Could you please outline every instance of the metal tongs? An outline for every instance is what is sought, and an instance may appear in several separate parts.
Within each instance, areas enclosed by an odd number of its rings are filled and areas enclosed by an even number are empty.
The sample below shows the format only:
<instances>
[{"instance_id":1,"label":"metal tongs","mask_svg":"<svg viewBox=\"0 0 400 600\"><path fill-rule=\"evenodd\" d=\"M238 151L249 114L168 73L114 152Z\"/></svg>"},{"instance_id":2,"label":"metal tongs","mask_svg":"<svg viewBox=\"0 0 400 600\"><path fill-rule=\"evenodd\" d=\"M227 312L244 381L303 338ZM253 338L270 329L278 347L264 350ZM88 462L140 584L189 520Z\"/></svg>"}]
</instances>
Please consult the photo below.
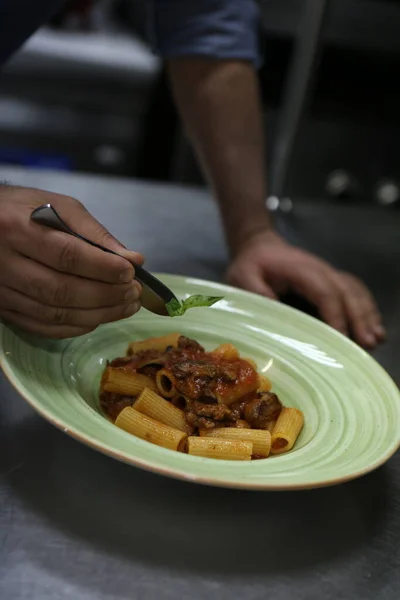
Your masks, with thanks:
<instances>
[{"instance_id":1,"label":"metal tongs","mask_svg":"<svg viewBox=\"0 0 400 600\"><path fill-rule=\"evenodd\" d=\"M158 279L139 265L134 264L135 274L135 278L139 281L143 288L141 299L142 306L148 310L158 315L168 316L166 304L176 298L172 291ZM51 204L44 204L34 210L31 214L31 219L37 223L56 230L72 235L81 240L105 252L120 256L118 253L92 241L73 231L63 220Z\"/></svg>"}]
</instances>

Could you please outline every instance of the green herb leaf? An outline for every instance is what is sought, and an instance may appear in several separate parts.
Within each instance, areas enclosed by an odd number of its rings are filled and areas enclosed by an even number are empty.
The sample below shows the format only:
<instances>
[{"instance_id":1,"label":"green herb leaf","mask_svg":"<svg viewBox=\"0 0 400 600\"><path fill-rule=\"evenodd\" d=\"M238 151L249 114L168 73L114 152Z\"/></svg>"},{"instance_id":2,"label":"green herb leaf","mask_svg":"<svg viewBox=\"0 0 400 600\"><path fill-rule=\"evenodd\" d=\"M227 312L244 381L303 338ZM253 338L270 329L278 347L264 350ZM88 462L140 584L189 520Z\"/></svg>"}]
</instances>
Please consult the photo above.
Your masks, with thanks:
<instances>
[{"instance_id":1,"label":"green herb leaf","mask_svg":"<svg viewBox=\"0 0 400 600\"><path fill-rule=\"evenodd\" d=\"M181 303L176 299L172 299L166 306L168 313L171 317L177 316L181 316L189 309L194 308L205 307L209 307L219 301L223 299L223 297L215 297L199 295L193 295L186 299Z\"/></svg>"},{"instance_id":2,"label":"green herb leaf","mask_svg":"<svg viewBox=\"0 0 400 600\"><path fill-rule=\"evenodd\" d=\"M180 316L184 314L185 310L179 300L178 300L174 298L169 302L166 305L166 306L169 316L173 317L176 316Z\"/></svg>"}]
</instances>

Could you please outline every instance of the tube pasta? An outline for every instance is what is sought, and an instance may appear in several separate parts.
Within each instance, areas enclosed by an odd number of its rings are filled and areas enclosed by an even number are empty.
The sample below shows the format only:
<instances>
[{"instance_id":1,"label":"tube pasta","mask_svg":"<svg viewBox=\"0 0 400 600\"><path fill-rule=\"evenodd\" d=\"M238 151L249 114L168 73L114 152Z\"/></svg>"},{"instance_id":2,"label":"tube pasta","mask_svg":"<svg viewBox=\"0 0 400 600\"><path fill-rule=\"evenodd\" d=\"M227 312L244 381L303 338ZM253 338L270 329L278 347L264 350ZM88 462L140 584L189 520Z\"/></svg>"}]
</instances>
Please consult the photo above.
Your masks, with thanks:
<instances>
[{"instance_id":1,"label":"tube pasta","mask_svg":"<svg viewBox=\"0 0 400 600\"><path fill-rule=\"evenodd\" d=\"M173 333L165 336L146 339L147 340L133 342L128 345L127 355L130 356L142 352L149 350L154 350L158 351L163 352L169 347L177 348L181 334L177 333Z\"/></svg>"},{"instance_id":2,"label":"tube pasta","mask_svg":"<svg viewBox=\"0 0 400 600\"><path fill-rule=\"evenodd\" d=\"M150 389L156 390L156 383L149 377L142 375L124 367L107 367L103 375L101 383L101 389L105 391L128 396L138 396L146 387Z\"/></svg>"},{"instance_id":3,"label":"tube pasta","mask_svg":"<svg viewBox=\"0 0 400 600\"><path fill-rule=\"evenodd\" d=\"M183 411L176 407L153 391L147 388L145 388L137 399L134 405L134 409L150 417L163 424L186 433L190 433L194 430L187 422Z\"/></svg>"},{"instance_id":4,"label":"tube pasta","mask_svg":"<svg viewBox=\"0 0 400 600\"><path fill-rule=\"evenodd\" d=\"M188 434L163 424L145 415L131 407L127 407L120 413L115 422L116 426L131 434L155 444L172 450L183 451Z\"/></svg>"},{"instance_id":5,"label":"tube pasta","mask_svg":"<svg viewBox=\"0 0 400 600\"><path fill-rule=\"evenodd\" d=\"M216 355L224 359L229 360L235 360L239 358L239 353L237 349L233 344L229 343L226 343L219 346L214 350L213 350L211 354Z\"/></svg>"},{"instance_id":6,"label":"tube pasta","mask_svg":"<svg viewBox=\"0 0 400 600\"><path fill-rule=\"evenodd\" d=\"M175 379L171 373L165 369L162 369L157 372L156 377L156 385L159 392L163 397L169 398L173 398L180 395L179 394L176 389L175 384Z\"/></svg>"},{"instance_id":7,"label":"tube pasta","mask_svg":"<svg viewBox=\"0 0 400 600\"><path fill-rule=\"evenodd\" d=\"M283 408L277 420L272 433L272 437L271 454L278 454L286 452L292 449L304 424L304 415L300 410L293 408Z\"/></svg>"},{"instance_id":8,"label":"tube pasta","mask_svg":"<svg viewBox=\"0 0 400 600\"><path fill-rule=\"evenodd\" d=\"M261 393L270 391L272 387L272 384L270 380L265 376L260 376L260 386L258 390Z\"/></svg>"},{"instance_id":9,"label":"tube pasta","mask_svg":"<svg viewBox=\"0 0 400 600\"><path fill-rule=\"evenodd\" d=\"M183 410L186 406L187 405L187 401L184 396L180 395L177 395L170 399L171 404L176 407Z\"/></svg>"},{"instance_id":10,"label":"tube pasta","mask_svg":"<svg viewBox=\"0 0 400 600\"><path fill-rule=\"evenodd\" d=\"M272 421L268 422L266 429L268 431L272 434L274 428L276 423L276 421Z\"/></svg>"},{"instance_id":11,"label":"tube pasta","mask_svg":"<svg viewBox=\"0 0 400 600\"><path fill-rule=\"evenodd\" d=\"M245 420L243 419L239 419L235 422L234 426L235 428L239 428L244 429L242 428L251 429L251 427L249 423Z\"/></svg>"},{"instance_id":12,"label":"tube pasta","mask_svg":"<svg viewBox=\"0 0 400 600\"><path fill-rule=\"evenodd\" d=\"M219 459L249 461L251 458L253 451L253 444L249 441L234 440L210 438L206 437L196 437L192 436L188 438L187 446L188 448L188 454L201 457Z\"/></svg>"},{"instance_id":13,"label":"tube pasta","mask_svg":"<svg viewBox=\"0 0 400 600\"><path fill-rule=\"evenodd\" d=\"M258 369L257 364L254 360L247 357L246 357L242 359L244 360L250 364L256 372Z\"/></svg>"},{"instance_id":14,"label":"tube pasta","mask_svg":"<svg viewBox=\"0 0 400 600\"><path fill-rule=\"evenodd\" d=\"M278 398L271 394L272 384L264 372L260 373L254 360L240 356L238 349L232 343L224 343L211 352L207 352L194 340L184 337L179 332L130 343L127 351L128 359L114 362L115 367L109 364L104 370L100 387L100 405L106 414L119 428L159 446L201 457L227 460L248 461L254 458L266 458L270 455L286 453L292 449L304 424L304 415L300 410L293 408L283 408ZM164 352L172 347L174 352ZM154 368L143 369L152 364Z\"/></svg>"},{"instance_id":15,"label":"tube pasta","mask_svg":"<svg viewBox=\"0 0 400 600\"><path fill-rule=\"evenodd\" d=\"M270 432L266 430L246 429L227 427L229 428L216 428L209 430L200 430L200 436L205 438L222 439L250 442L253 444L253 454L266 458L269 456L271 447L271 436Z\"/></svg>"}]
</instances>

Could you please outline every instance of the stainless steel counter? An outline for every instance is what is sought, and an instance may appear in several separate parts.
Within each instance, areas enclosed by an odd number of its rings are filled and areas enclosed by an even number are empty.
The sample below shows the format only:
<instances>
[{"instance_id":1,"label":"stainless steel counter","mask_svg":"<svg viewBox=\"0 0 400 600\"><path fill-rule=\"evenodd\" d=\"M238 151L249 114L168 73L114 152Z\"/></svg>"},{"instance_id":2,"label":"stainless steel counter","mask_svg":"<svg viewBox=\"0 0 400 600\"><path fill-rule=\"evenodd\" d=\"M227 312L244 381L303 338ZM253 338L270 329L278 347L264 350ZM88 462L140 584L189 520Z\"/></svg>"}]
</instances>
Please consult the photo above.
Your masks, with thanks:
<instances>
[{"instance_id":1,"label":"stainless steel counter","mask_svg":"<svg viewBox=\"0 0 400 600\"><path fill-rule=\"evenodd\" d=\"M0 390L0 598L6 600L215 600L264 600L269 597L280 600L397 600L400 587L400 453L385 466L361 480L329 489L294 493L250 493L200 487L159 477L116 462L72 440L39 418L1 377ZM143 251L151 268L219 280L227 260L215 206L203 192L186 189L159 187L119 180L0 170L0 179L75 195L127 245ZM318 251L329 259L364 276L378 296L390 332L389 342L375 354L399 384L400 378L400 215L298 202L293 215L279 222L279 227L292 240Z\"/></svg>"}]
</instances>

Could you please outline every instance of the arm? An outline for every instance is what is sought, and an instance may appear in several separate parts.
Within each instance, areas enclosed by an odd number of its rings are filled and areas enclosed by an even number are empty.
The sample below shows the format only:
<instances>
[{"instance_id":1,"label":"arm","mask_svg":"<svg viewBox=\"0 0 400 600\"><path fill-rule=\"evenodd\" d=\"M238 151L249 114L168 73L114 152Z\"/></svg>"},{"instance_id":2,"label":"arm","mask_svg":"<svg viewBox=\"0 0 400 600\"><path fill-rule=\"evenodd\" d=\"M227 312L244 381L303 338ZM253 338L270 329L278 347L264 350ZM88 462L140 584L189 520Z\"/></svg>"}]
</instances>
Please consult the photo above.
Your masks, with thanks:
<instances>
[{"instance_id":1,"label":"arm","mask_svg":"<svg viewBox=\"0 0 400 600\"><path fill-rule=\"evenodd\" d=\"M134 270L131 263L142 262L141 256L128 251L89 214L80 202L70 197L35 189L0 185L0 318L35 335L51 338L70 338L93 331L99 324L111 322L133 315L140 309L139 298L142 288L134 279ZM117 252L120 256L104 252L71 235L42 226L31 220L32 210L44 204L52 204L71 228L78 232L84 232L90 239Z\"/></svg>"},{"instance_id":2,"label":"arm","mask_svg":"<svg viewBox=\"0 0 400 600\"><path fill-rule=\"evenodd\" d=\"M218 61L202 57L170 59L169 69L174 95L187 130L219 202L227 238L232 254L236 253L245 241L256 234L271 230L272 224L265 206L266 193L263 127L258 85L254 67L250 62L234 60Z\"/></svg>"},{"instance_id":3,"label":"arm","mask_svg":"<svg viewBox=\"0 0 400 600\"><path fill-rule=\"evenodd\" d=\"M220 207L232 258L227 277L231 284L273 298L291 291L302 296L318 309L322 318L335 328L346 334L351 333L360 344L372 347L386 335L376 304L364 284L351 275L338 271L326 262L307 252L289 245L273 230L265 205L266 193L263 127L258 85L254 66L257 62L257 4L250 0L153 0L156 10L155 31L160 52L168 61L174 95L187 130L212 185Z\"/></svg>"},{"instance_id":4,"label":"arm","mask_svg":"<svg viewBox=\"0 0 400 600\"><path fill-rule=\"evenodd\" d=\"M220 206L226 234L232 254L236 253L243 242L255 233L271 230L271 222L265 206L266 192L263 124L258 84L255 68L259 61L258 50L258 10L255 0L154 0L153 34L159 51L168 61L168 68L174 96L185 126Z\"/></svg>"}]
</instances>

